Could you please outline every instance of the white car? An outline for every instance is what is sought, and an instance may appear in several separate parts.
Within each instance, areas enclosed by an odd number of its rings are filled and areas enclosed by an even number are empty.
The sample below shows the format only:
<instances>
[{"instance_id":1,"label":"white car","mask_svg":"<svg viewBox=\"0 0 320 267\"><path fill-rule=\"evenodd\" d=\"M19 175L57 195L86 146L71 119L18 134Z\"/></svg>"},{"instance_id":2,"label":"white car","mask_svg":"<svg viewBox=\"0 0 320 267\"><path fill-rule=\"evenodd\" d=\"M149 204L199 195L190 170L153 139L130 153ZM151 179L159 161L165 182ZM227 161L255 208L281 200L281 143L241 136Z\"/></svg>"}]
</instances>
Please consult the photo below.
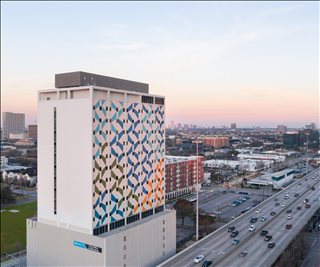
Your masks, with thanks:
<instances>
[{"instance_id":1,"label":"white car","mask_svg":"<svg viewBox=\"0 0 320 267\"><path fill-rule=\"evenodd\" d=\"M253 232L255 230L255 226L253 225L252 224L248 230L251 232Z\"/></svg>"},{"instance_id":2,"label":"white car","mask_svg":"<svg viewBox=\"0 0 320 267\"><path fill-rule=\"evenodd\" d=\"M261 209L258 209L254 212L259 213L261 212Z\"/></svg>"},{"instance_id":3,"label":"white car","mask_svg":"<svg viewBox=\"0 0 320 267\"><path fill-rule=\"evenodd\" d=\"M204 258L204 256L203 255L199 255L195 257L197 258L194 259L194 263L198 263L202 261Z\"/></svg>"},{"instance_id":4,"label":"white car","mask_svg":"<svg viewBox=\"0 0 320 267\"><path fill-rule=\"evenodd\" d=\"M283 203L282 202L281 207L285 207L286 205L287 204Z\"/></svg>"},{"instance_id":5,"label":"white car","mask_svg":"<svg viewBox=\"0 0 320 267\"><path fill-rule=\"evenodd\" d=\"M292 219L292 216L291 215L287 215L287 219L290 220Z\"/></svg>"}]
</instances>

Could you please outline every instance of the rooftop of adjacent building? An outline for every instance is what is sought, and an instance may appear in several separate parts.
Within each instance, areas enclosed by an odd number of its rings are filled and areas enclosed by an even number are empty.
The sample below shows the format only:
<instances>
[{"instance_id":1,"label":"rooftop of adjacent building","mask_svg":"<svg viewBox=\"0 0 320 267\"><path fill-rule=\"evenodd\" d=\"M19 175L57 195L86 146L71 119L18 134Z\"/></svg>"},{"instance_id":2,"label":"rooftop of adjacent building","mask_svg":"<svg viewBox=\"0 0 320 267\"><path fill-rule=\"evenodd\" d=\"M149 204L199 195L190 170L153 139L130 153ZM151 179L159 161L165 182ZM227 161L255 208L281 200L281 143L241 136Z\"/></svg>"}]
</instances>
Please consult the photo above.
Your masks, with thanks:
<instances>
[{"instance_id":1,"label":"rooftop of adjacent building","mask_svg":"<svg viewBox=\"0 0 320 267\"><path fill-rule=\"evenodd\" d=\"M165 164L176 163L180 162L184 162L192 160L196 160L198 158L195 156L188 156L190 157L184 156L165 156ZM201 156L198 157L201 158Z\"/></svg>"}]
</instances>

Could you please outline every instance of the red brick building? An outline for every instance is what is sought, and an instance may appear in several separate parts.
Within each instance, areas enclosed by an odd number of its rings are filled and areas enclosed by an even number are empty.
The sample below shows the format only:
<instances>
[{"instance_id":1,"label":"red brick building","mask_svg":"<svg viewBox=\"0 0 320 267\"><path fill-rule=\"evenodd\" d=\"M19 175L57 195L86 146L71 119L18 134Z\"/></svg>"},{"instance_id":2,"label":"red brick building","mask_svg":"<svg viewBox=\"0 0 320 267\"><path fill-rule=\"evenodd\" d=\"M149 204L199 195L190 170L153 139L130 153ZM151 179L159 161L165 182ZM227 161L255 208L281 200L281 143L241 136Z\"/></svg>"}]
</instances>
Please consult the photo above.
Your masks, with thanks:
<instances>
[{"instance_id":1,"label":"red brick building","mask_svg":"<svg viewBox=\"0 0 320 267\"><path fill-rule=\"evenodd\" d=\"M195 156L187 157L165 156L166 177L166 200L169 200L185 194L187 194L196 189L196 183L197 171L196 167L197 161L197 157ZM204 157L200 156L198 158L198 184L201 185L204 181Z\"/></svg>"}]
</instances>

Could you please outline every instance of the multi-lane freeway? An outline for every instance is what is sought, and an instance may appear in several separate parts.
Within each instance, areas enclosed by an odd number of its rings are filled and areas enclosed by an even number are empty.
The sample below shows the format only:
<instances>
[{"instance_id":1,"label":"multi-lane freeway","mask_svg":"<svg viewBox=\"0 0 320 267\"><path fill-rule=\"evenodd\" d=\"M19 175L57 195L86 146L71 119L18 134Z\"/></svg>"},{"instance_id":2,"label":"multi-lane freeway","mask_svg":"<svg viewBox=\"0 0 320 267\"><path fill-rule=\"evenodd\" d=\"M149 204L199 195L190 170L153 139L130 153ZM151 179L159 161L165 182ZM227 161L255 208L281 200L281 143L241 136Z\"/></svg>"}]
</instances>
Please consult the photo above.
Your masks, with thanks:
<instances>
[{"instance_id":1,"label":"multi-lane freeway","mask_svg":"<svg viewBox=\"0 0 320 267\"><path fill-rule=\"evenodd\" d=\"M159 265L160 266L201 266L205 260L212 261L212 266L230 267L233 266L271 266L272 264L295 236L299 232L320 206L320 167L289 186L284 190L274 195L246 213L240 216L211 234ZM259 235L262 230L267 230L272 237L271 241L265 241L263 236ZM226 232L230 226L234 226L235 230L239 232L236 237L230 237L231 232ZM194 263L193 260L198 255L202 255L206 258L199 263ZM306 208L303 202L306 198L309 200L310 208ZM250 223L251 217L257 217L258 219L255 223ZM231 243L235 239L241 240L236 246ZM248 252L246 256L240 257L240 253L244 251ZM268 248L268 243L276 243L273 248ZM248 227L255 225L255 230L251 232ZM263 216L268 218L264 221L259 220ZM286 229L287 224L291 224L291 229ZM271 216L271 212L275 212L275 215ZM289 214L292 219L287 219ZM301 210L296 208L301 206ZM286 212L291 209L291 213ZM256 210L260 210L259 214Z\"/></svg>"}]
</instances>

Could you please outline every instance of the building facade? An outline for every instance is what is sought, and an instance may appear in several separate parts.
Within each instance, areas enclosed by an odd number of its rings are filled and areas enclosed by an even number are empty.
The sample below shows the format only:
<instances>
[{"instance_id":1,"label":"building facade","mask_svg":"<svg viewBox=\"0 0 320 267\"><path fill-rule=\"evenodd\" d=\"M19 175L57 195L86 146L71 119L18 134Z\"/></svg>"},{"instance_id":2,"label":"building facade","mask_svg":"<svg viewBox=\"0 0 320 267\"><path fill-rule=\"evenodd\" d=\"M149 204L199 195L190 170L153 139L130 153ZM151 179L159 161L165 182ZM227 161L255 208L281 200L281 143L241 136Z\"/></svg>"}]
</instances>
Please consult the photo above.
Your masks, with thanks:
<instances>
[{"instance_id":1,"label":"building facade","mask_svg":"<svg viewBox=\"0 0 320 267\"><path fill-rule=\"evenodd\" d=\"M37 125L29 125L28 128L28 137L34 140L37 140Z\"/></svg>"},{"instance_id":2,"label":"building facade","mask_svg":"<svg viewBox=\"0 0 320 267\"><path fill-rule=\"evenodd\" d=\"M38 98L38 215L37 222L93 236L105 234L107 239L113 238L117 233L116 228L129 233L137 221L144 223L147 217L155 216L162 219L171 230L173 222L171 212L165 211L165 168L164 163L165 147L165 101L164 97L148 94L148 85L104 76L81 72L79 73L62 74L56 78L57 89L40 91ZM169 256L158 251L157 260ZM167 240L171 254L175 251L170 240ZM145 259L143 266L150 263L150 259ZM153 226L145 226L151 230ZM158 236L151 239L157 241ZM119 258L119 264L124 263ZM153 220L148 220L151 225ZM110 262L114 259L106 259Z\"/></svg>"},{"instance_id":3,"label":"building facade","mask_svg":"<svg viewBox=\"0 0 320 267\"><path fill-rule=\"evenodd\" d=\"M203 138L203 142L205 146L216 148L228 147L230 146L229 137L227 136L208 136Z\"/></svg>"},{"instance_id":4,"label":"building facade","mask_svg":"<svg viewBox=\"0 0 320 267\"><path fill-rule=\"evenodd\" d=\"M204 181L204 157L200 156L198 157L198 161L196 156L186 157L166 156L165 160L166 172L166 199L169 200L189 193L196 188L197 178L197 161L198 163L198 183L199 187Z\"/></svg>"},{"instance_id":5,"label":"building facade","mask_svg":"<svg viewBox=\"0 0 320 267\"><path fill-rule=\"evenodd\" d=\"M3 129L3 138L9 138L9 135L12 134L20 134L25 132L25 114L19 113L8 112L4 112L2 113Z\"/></svg>"}]
</instances>

